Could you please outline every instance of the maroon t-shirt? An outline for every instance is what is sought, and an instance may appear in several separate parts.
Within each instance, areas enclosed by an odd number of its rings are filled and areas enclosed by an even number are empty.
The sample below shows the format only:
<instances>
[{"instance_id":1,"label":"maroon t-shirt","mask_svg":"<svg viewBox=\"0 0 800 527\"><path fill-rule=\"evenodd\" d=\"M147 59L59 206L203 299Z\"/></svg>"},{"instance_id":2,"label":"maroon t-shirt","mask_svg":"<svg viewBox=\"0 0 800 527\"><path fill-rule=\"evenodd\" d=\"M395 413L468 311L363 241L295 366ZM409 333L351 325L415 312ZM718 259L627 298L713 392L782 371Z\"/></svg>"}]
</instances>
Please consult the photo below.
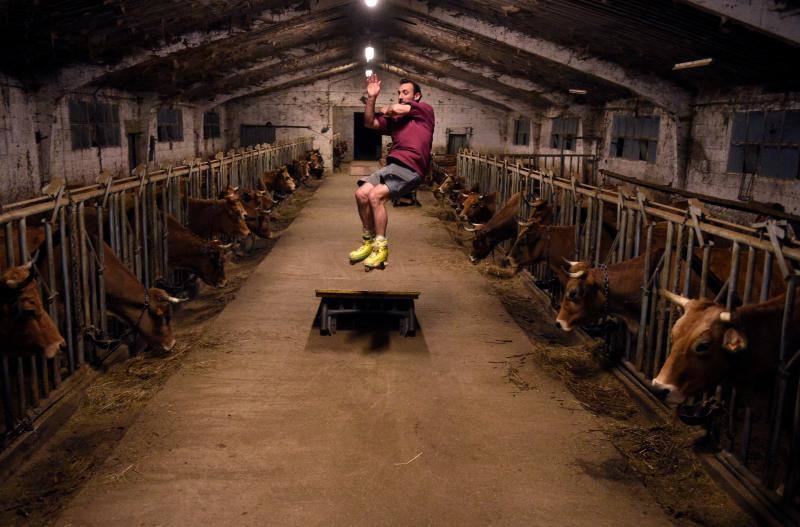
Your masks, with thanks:
<instances>
[{"instance_id":1,"label":"maroon t-shirt","mask_svg":"<svg viewBox=\"0 0 800 527\"><path fill-rule=\"evenodd\" d=\"M405 115L396 117L376 116L380 126L378 131L392 136L392 147L387 157L387 161L396 160L421 176L425 175L429 166L435 120L433 109L428 103L412 101L405 103L411 106L410 112Z\"/></svg>"}]
</instances>

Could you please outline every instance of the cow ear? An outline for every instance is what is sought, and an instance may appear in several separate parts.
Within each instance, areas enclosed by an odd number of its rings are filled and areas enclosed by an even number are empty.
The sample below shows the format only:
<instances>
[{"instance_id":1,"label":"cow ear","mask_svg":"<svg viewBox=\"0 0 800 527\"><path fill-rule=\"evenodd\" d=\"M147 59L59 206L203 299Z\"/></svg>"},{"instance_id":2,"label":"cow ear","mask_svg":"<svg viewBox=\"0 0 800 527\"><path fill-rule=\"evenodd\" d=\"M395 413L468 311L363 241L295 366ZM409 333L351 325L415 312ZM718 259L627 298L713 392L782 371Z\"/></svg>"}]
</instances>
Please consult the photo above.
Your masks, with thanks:
<instances>
[{"instance_id":1,"label":"cow ear","mask_svg":"<svg viewBox=\"0 0 800 527\"><path fill-rule=\"evenodd\" d=\"M723 336L722 348L729 353L734 354L738 354L746 350L748 345L747 336L735 328L727 328Z\"/></svg>"}]
</instances>

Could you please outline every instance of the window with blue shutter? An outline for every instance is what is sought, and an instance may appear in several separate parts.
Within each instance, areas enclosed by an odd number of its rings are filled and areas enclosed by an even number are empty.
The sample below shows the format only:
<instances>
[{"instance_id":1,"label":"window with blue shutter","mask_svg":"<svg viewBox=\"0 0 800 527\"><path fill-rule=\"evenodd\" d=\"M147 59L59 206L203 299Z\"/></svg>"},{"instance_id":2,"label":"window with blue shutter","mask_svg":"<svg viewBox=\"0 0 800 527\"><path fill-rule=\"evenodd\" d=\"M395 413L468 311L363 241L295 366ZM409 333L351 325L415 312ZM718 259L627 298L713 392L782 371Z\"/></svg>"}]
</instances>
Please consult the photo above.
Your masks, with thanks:
<instances>
[{"instance_id":1,"label":"window with blue shutter","mask_svg":"<svg viewBox=\"0 0 800 527\"><path fill-rule=\"evenodd\" d=\"M644 161L655 164L660 126L660 116L649 116L639 117L635 116L615 115L612 122L612 132L610 148L610 156L631 160Z\"/></svg>"},{"instance_id":2,"label":"window with blue shutter","mask_svg":"<svg viewBox=\"0 0 800 527\"><path fill-rule=\"evenodd\" d=\"M727 168L727 172L754 174L766 177L795 180L800 178L800 110L791 110L787 111L759 111L734 113L732 121L730 147Z\"/></svg>"}]
</instances>

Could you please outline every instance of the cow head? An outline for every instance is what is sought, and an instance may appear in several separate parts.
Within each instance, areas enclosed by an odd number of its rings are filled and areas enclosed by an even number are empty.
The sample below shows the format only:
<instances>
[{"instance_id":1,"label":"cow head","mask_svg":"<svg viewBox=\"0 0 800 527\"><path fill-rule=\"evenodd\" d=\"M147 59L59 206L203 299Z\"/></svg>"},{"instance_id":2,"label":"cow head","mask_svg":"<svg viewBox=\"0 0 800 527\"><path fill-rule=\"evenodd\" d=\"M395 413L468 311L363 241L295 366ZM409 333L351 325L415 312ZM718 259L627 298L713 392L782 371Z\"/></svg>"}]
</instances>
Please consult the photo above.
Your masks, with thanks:
<instances>
[{"instance_id":1,"label":"cow head","mask_svg":"<svg viewBox=\"0 0 800 527\"><path fill-rule=\"evenodd\" d=\"M669 403L680 404L687 398L698 394L717 385L727 376L736 360L748 348L748 339L739 326L737 317L722 306L707 300L691 300L662 289L661 296L676 304L683 310L683 314L676 322L671 331L671 351L659 373L652 382L652 391L656 396Z\"/></svg>"},{"instance_id":2,"label":"cow head","mask_svg":"<svg viewBox=\"0 0 800 527\"><path fill-rule=\"evenodd\" d=\"M455 210L456 214L460 217L464 207L465 202L466 202L472 198L478 196L480 192L474 191L467 191L456 189L450 192L452 193L449 199L451 205Z\"/></svg>"},{"instance_id":3,"label":"cow head","mask_svg":"<svg viewBox=\"0 0 800 527\"><path fill-rule=\"evenodd\" d=\"M220 288L227 286L227 281L225 271L225 255L231 248L233 243L224 245L218 240L212 240L201 248L202 259L197 262L196 268L199 278L205 283L214 287Z\"/></svg>"},{"instance_id":4,"label":"cow head","mask_svg":"<svg viewBox=\"0 0 800 527\"><path fill-rule=\"evenodd\" d=\"M296 189L296 185L294 180L289 173L287 168L284 164L279 170L277 182L277 190L282 193L293 193Z\"/></svg>"},{"instance_id":5,"label":"cow head","mask_svg":"<svg viewBox=\"0 0 800 527\"><path fill-rule=\"evenodd\" d=\"M238 196L239 195L226 195L222 200L224 203L224 213L221 219L221 229L226 235L234 237L245 237L250 235L250 231L246 223L247 213Z\"/></svg>"},{"instance_id":6,"label":"cow head","mask_svg":"<svg viewBox=\"0 0 800 527\"><path fill-rule=\"evenodd\" d=\"M248 215L247 223L251 231L257 236L264 238L271 238L271 233L270 218L269 214L274 206L274 201L267 191L242 190L241 193L241 201Z\"/></svg>"},{"instance_id":7,"label":"cow head","mask_svg":"<svg viewBox=\"0 0 800 527\"><path fill-rule=\"evenodd\" d=\"M536 262L546 254L548 233L547 228L552 218L552 208L545 200L536 200L531 206L531 215L527 221L518 219L517 236L507 254L500 264L509 267L516 273L522 267Z\"/></svg>"},{"instance_id":8,"label":"cow head","mask_svg":"<svg viewBox=\"0 0 800 527\"><path fill-rule=\"evenodd\" d=\"M585 262L567 262L569 266L568 271L569 278L565 286L558 315L556 321L556 326L565 331L571 331L575 325L602 316L605 304L605 298L599 283L595 279L590 270L590 265Z\"/></svg>"},{"instance_id":9,"label":"cow head","mask_svg":"<svg viewBox=\"0 0 800 527\"><path fill-rule=\"evenodd\" d=\"M237 199L241 199L240 192L240 186L233 186L229 185L223 190L219 192L218 199L224 199L230 197Z\"/></svg>"},{"instance_id":10,"label":"cow head","mask_svg":"<svg viewBox=\"0 0 800 527\"><path fill-rule=\"evenodd\" d=\"M465 199L462 205L460 216L461 220L473 223L483 223L489 220L494 213L496 208L497 192L489 194L481 194L471 195Z\"/></svg>"},{"instance_id":11,"label":"cow head","mask_svg":"<svg viewBox=\"0 0 800 527\"><path fill-rule=\"evenodd\" d=\"M53 358L66 343L42 304L38 286L33 274L33 261L26 265L7 269L0 276L0 337L7 349L28 353L42 354L46 358Z\"/></svg>"},{"instance_id":12,"label":"cow head","mask_svg":"<svg viewBox=\"0 0 800 527\"><path fill-rule=\"evenodd\" d=\"M183 302L184 300L173 297L163 290L158 288L149 288L147 292L147 302L143 307L136 328L139 334L149 346L169 351L175 346L175 340L171 326L172 312L172 306Z\"/></svg>"},{"instance_id":13,"label":"cow head","mask_svg":"<svg viewBox=\"0 0 800 527\"><path fill-rule=\"evenodd\" d=\"M471 263L476 264L480 262L484 258L490 254L493 248L486 231L485 226L481 225L473 231L474 233L474 237L472 241L472 249L469 258Z\"/></svg>"}]
</instances>

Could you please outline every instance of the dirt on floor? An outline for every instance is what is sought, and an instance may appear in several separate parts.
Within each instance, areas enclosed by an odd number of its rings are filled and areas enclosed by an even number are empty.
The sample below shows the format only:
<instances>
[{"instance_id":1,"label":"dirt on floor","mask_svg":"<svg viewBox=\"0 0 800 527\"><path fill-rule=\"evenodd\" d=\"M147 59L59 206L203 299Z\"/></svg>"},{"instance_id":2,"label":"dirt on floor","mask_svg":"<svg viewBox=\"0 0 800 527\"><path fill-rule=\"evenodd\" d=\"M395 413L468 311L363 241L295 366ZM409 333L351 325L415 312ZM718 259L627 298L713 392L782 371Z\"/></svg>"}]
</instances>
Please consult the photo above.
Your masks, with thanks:
<instances>
[{"instance_id":1,"label":"dirt on floor","mask_svg":"<svg viewBox=\"0 0 800 527\"><path fill-rule=\"evenodd\" d=\"M592 477L615 480L639 479L678 526L753 526L758 524L740 508L727 493L718 486L703 469L696 453L702 432L684 425L674 418L665 423L655 421L631 395L610 369L615 360L607 355L602 341L583 342L572 333L566 333L554 327L554 316L545 304L519 276L511 277L490 259L478 267L509 313L528 336L534 350L529 353L506 357L503 364L508 382L521 391L531 389L530 374L533 368L540 368L563 381L580 405L601 419L603 431L622 455L625 462L606 463L600 466L583 464L579 468ZM439 218L467 255L471 246L472 235L458 227L451 212L440 206L430 206L425 209L426 214ZM559 401L564 406L571 402Z\"/></svg>"},{"instance_id":2,"label":"dirt on floor","mask_svg":"<svg viewBox=\"0 0 800 527\"><path fill-rule=\"evenodd\" d=\"M245 284L248 277L268 254L280 237L280 231L288 226L312 196L318 185L314 183L312 188L302 187L272 213L273 239L258 239L250 252L234 257L226 264L227 286L219 290L201 285L199 296L182 306L173 316L173 326L177 341L176 347L169 354L147 353L99 367L104 371L86 391L77 410L55 434L0 487L0 525L40 526L52 524L67 503L98 470L139 415L146 404L175 372L182 368L205 368L210 365L191 359L191 349L223 347L212 335L205 332L206 322L217 316ZM107 477L105 483L111 483L125 477L130 467Z\"/></svg>"}]
</instances>

